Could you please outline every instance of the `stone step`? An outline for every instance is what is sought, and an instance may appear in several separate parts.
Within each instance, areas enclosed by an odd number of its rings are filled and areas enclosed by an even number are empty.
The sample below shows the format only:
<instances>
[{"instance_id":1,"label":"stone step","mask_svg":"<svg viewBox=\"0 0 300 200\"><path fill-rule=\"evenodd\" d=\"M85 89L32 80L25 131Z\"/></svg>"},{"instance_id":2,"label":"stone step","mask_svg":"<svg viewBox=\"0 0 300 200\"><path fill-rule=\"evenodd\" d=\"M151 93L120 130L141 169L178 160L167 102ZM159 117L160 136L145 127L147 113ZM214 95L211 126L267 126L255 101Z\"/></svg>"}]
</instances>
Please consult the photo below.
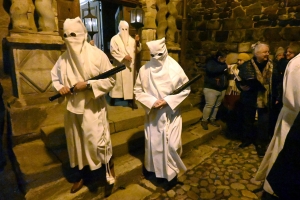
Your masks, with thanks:
<instances>
[{"instance_id":1,"label":"stone step","mask_svg":"<svg viewBox=\"0 0 300 200\"><path fill-rule=\"evenodd\" d=\"M15 146L14 151L22 173L23 173L22 178L26 181L26 186L25 190L39 186L63 176L61 164L66 165L69 159L65 144L60 141L65 141L64 133L61 133L59 129L50 126L46 128L51 131L51 139L47 142L59 143L60 149L56 143L55 148L51 148L51 145L45 148L45 144L41 140L36 140ZM144 148L144 141L143 124L138 127L116 133L111 135L114 155L114 157L122 156L132 152L134 152ZM201 113L199 109L195 108L182 114L183 122L183 127L187 127L200 119Z\"/></svg>"},{"instance_id":2,"label":"stone step","mask_svg":"<svg viewBox=\"0 0 300 200\"><path fill-rule=\"evenodd\" d=\"M118 191L109 196L106 200L116 200L125 199L129 197L130 199L131 200L138 200L145 199L145 197L150 196L152 192L149 190L143 187L138 184L129 184L125 189L121 190Z\"/></svg>"},{"instance_id":3,"label":"stone step","mask_svg":"<svg viewBox=\"0 0 300 200\"><path fill-rule=\"evenodd\" d=\"M145 112L141 105L137 101L138 109L133 110L129 107L117 106L108 106L108 119L110 127L110 132L112 136L116 133L137 128L138 130L144 123L144 118ZM52 149L56 148L60 148L66 145L66 143L64 131L64 127L63 123L58 123L60 124L49 125L41 128L41 138L45 144L46 147ZM199 103L199 97L191 95L186 99L182 102L181 107L182 112L184 113L191 110L195 110L194 106Z\"/></svg>"},{"instance_id":4,"label":"stone step","mask_svg":"<svg viewBox=\"0 0 300 200\"><path fill-rule=\"evenodd\" d=\"M71 194L70 191L72 184L63 176L56 180L39 186L34 188L30 188L27 192L25 196L26 200L34 200L38 199L40 200L57 199L61 200L90 199L103 199L103 197L111 193L121 187L123 187L129 182L133 183L137 182L141 174L142 158L143 154L141 152L134 156L129 154L119 157L114 160L115 168L115 172L117 175L117 179L116 183L112 186L106 185L105 174L105 168L101 167L96 173L94 173L90 179L92 183L85 183L84 187L79 191L74 194Z\"/></svg>"},{"instance_id":5,"label":"stone step","mask_svg":"<svg viewBox=\"0 0 300 200\"><path fill-rule=\"evenodd\" d=\"M119 132L111 135L111 138L113 147L113 151L114 157L118 157L126 154L134 152L142 148L143 150L144 146L144 125L140 125L139 127ZM202 114L201 113L199 109L195 108L194 109L186 112L182 113L182 122L183 128L186 128L192 124L196 123L200 118ZM66 148L51 148L51 147L47 149L49 149L54 153L61 162L68 160L68 155L66 151ZM196 138L197 136L195 137L191 136L183 139L188 139L192 140Z\"/></svg>"},{"instance_id":6,"label":"stone step","mask_svg":"<svg viewBox=\"0 0 300 200\"><path fill-rule=\"evenodd\" d=\"M40 139L22 144L17 145L12 149L16 157L20 170L23 174L17 174L17 176L23 176L18 179L24 180L26 185L26 189L37 187L46 183L47 182L55 181L63 176L62 170L61 169L62 163L58 160L54 154L46 149L44 144Z\"/></svg>"},{"instance_id":7,"label":"stone step","mask_svg":"<svg viewBox=\"0 0 300 200\"><path fill-rule=\"evenodd\" d=\"M124 131L111 135L111 137L113 144L113 148L114 156L121 156L135 151L140 148L144 148L144 125L139 126L139 127ZM182 113L182 122L183 128L186 128L192 124L196 123L200 118L202 114L199 109L195 109Z\"/></svg>"},{"instance_id":8,"label":"stone step","mask_svg":"<svg viewBox=\"0 0 300 200\"><path fill-rule=\"evenodd\" d=\"M81 190L74 194L69 193L72 185L65 177L61 177L56 180L48 182L42 185L29 189L26 195L26 200L32 200L39 199L39 200L53 199L75 200L80 199L103 199L108 194L113 193L108 199L119 199L123 189L130 192L132 188L136 188L142 174L142 170L144 155L143 149L141 149L132 153L116 157L114 161L115 165L115 171L117 176L117 180L113 187L111 187L105 184L105 178L103 178L105 174L105 168L100 168L100 172L92 177L99 177L99 181L93 185L86 184ZM192 168L196 164L209 156L214 151L211 149L202 147L198 148L194 148L198 145L217 135L221 129L209 125L209 131L203 131L202 127L198 123L198 125L191 126L182 132L183 154L182 158L188 169ZM149 195L149 192L145 191L138 195ZM39 140L40 148L42 147L42 142Z\"/></svg>"},{"instance_id":9,"label":"stone step","mask_svg":"<svg viewBox=\"0 0 300 200\"><path fill-rule=\"evenodd\" d=\"M200 141L206 142L208 138L209 140L209 145L205 144L205 145L196 146L196 147L191 144L194 148L188 150L187 145L182 146L184 147L183 155L181 157L186 166L187 170L192 170L196 166L203 162L204 160L208 158L219 148L215 148L220 145L226 145L231 141L223 138L225 137L219 134L217 136L213 133L209 133L199 139L199 143ZM153 180L142 179L138 184L134 183L130 183L115 191L108 197L107 196L106 200L115 200L124 199L137 200L144 199L148 197L151 199L158 199L157 194L155 192L157 187ZM184 178L184 173L186 172L181 172L178 176L179 181L182 181ZM215 138L212 141L211 138ZM197 129L196 126L195 130ZM169 198L172 199L172 197Z\"/></svg>"}]
</instances>

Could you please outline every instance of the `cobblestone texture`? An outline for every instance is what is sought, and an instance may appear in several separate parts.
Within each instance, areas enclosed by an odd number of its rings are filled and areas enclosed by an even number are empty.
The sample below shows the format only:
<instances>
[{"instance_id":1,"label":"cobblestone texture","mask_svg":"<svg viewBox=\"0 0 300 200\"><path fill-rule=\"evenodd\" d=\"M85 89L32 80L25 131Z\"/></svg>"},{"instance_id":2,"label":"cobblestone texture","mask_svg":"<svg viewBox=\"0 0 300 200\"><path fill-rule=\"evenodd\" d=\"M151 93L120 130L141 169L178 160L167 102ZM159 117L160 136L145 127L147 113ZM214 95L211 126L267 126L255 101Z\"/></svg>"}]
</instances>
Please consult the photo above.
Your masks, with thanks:
<instances>
[{"instance_id":1,"label":"cobblestone texture","mask_svg":"<svg viewBox=\"0 0 300 200\"><path fill-rule=\"evenodd\" d=\"M157 186L152 195L147 197L146 200L160 199L167 200L200 200L204 199L217 200L243 200L260 199L262 194L261 187L262 183L253 179L262 159L257 156L254 145L252 145L243 149L238 148L239 142L235 141L232 141L225 146L218 147L218 150L200 164L188 171L178 178L179 183L169 191L165 191L162 187Z\"/></svg>"}]
</instances>

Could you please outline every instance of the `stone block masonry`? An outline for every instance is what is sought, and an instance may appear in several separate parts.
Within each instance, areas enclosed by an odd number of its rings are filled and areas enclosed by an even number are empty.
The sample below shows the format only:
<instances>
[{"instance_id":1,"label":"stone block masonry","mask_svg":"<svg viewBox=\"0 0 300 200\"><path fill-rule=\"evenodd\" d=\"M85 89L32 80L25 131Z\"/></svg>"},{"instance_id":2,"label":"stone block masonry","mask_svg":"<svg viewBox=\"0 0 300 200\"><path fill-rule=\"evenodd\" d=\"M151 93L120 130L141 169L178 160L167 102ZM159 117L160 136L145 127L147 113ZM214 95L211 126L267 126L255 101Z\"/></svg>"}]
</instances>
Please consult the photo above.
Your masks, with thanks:
<instances>
[{"instance_id":1,"label":"stone block masonry","mask_svg":"<svg viewBox=\"0 0 300 200\"><path fill-rule=\"evenodd\" d=\"M258 41L265 42L270 45L270 54L274 55L276 50L279 46L286 47L292 41L300 41L300 1L293 0L291 1L260 0L262 1L250 0L207 0L199 1L193 0L187 2L187 11L189 18L187 28L188 35L187 40L187 52L189 52L189 57L194 60L199 60L199 52L201 51L207 57L213 54L218 48L230 47L228 50L232 53L236 53L245 52L251 54L252 50L249 46ZM203 67L206 63L202 63L197 67ZM193 45L196 41L199 45ZM209 35L205 34L209 32Z\"/></svg>"}]
</instances>

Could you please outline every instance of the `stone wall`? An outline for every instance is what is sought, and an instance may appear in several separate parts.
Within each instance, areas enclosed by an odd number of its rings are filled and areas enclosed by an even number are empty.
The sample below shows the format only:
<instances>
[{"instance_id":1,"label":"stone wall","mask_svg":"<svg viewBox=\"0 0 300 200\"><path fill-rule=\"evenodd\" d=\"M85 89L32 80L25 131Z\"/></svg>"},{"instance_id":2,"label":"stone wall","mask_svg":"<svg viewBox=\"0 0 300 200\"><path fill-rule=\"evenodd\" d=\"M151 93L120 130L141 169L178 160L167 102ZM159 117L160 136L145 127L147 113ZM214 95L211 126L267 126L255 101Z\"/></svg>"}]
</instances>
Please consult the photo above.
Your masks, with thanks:
<instances>
[{"instance_id":1,"label":"stone wall","mask_svg":"<svg viewBox=\"0 0 300 200\"><path fill-rule=\"evenodd\" d=\"M251 44L260 41L267 42L270 46L271 54L274 54L276 49L280 46L285 47L292 41L300 41L300 0L209 0L189 0L187 3L188 23L187 28L188 32L187 45L187 52L186 56L188 60L194 60L198 67L202 67L205 63L207 57L211 55L219 48L227 48L231 53L228 57L227 62L232 63L236 62L237 53L244 52L252 54Z\"/></svg>"},{"instance_id":2,"label":"stone wall","mask_svg":"<svg viewBox=\"0 0 300 200\"><path fill-rule=\"evenodd\" d=\"M145 14L144 26L142 30L142 40L143 48L141 54L141 64L143 64L150 60L150 54L146 42L153 40L160 39L165 37L168 50L170 56L174 58L177 61L179 61L180 46L179 43L179 36L180 31L177 27L176 20L181 17L180 9L182 4L182 0L140 0Z\"/></svg>"}]
</instances>

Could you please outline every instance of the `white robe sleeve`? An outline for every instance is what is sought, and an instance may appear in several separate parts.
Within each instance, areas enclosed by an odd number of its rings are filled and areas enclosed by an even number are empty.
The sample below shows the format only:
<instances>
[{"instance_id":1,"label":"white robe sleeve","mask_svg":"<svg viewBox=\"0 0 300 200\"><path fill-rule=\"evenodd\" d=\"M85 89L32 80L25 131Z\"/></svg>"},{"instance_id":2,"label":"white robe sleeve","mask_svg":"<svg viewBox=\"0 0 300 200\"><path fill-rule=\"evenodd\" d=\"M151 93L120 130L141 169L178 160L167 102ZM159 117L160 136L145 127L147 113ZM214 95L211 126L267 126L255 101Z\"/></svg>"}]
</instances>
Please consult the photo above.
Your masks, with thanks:
<instances>
[{"instance_id":1,"label":"white robe sleeve","mask_svg":"<svg viewBox=\"0 0 300 200\"><path fill-rule=\"evenodd\" d=\"M174 95L167 95L164 99L168 104L173 111L177 108L180 103L189 95L190 91L190 87L188 87L182 91L178 94ZM181 77L179 79L175 84L174 82L174 84L176 88L175 89L179 88L181 86L185 83L188 82L188 77L187 77L182 69L183 68L179 68L177 74L177 76Z\"/></svg>"},{"instance_id":2,"label":"white robe sleeve","mask_svg":"<svg viewBox=\"0 0 300 200\"><path fill-rule=\"evenodd\" d=\"M115 75L105 79L93 80L91 81L91 85L94 96L94 98L97 98L106 94L107 93L114 87L115 83ZM100 68L100 72L103 73L113 68L107 56L101 51L99 56L101 58L99 62Z\"/></svg>"},{"instance_id":3,"label":"white robe sleeve","mask_svg":"<svg viewBox=\"0 0 300 200\"><path fill-rule=\"evenodd\" d=\"M124 44L120 42L122 42L121 38L120 40L117 40L118 35L114 36L111 40L110 45L110 52L113 57L120 63L122 63L122 62L124 58L127 54L126 52L121 50L119 47L120 45L124 45Z\"/></svg>"},{"instance_id":4,"label":"white robe sleeve","mask_svg":"<svg viewBox=\"0 0 300 200\"><path fill-rule=\"evenodd\" d=\"M141 80L141 76L139 72L134 88L134 93L136 97L135 97L137 101L141 102L147 114L149 114L153 105L157 100L155 97L145 92L142 85Z\"/></svg>"},{"instance_id":5,"label":"white robe sleeve","mask_svg":"<svg viewBox=\"0 0 300 200\"><path fill-rule=\"evenodd\" d=\"M173 111L177 108L180 103L189 95L190 91L190 87L187 88L178 94L174 95L169 95L164 98L164 99L168 104Z\"/></svg>"},{"instance_id":6,"label":"white robe sleeve","mask_svg":"<svg viewBox=\"0 0 300 200\"><path fill-rule=\"evenodd\" d=\"M62 88L64 87L63 82L62 84L61 73L60 63L61 61L61 57L59 57L59 58L54 66L51 71L52 84L55 90L58 91Z\"/></svg>"}]
</instances>

